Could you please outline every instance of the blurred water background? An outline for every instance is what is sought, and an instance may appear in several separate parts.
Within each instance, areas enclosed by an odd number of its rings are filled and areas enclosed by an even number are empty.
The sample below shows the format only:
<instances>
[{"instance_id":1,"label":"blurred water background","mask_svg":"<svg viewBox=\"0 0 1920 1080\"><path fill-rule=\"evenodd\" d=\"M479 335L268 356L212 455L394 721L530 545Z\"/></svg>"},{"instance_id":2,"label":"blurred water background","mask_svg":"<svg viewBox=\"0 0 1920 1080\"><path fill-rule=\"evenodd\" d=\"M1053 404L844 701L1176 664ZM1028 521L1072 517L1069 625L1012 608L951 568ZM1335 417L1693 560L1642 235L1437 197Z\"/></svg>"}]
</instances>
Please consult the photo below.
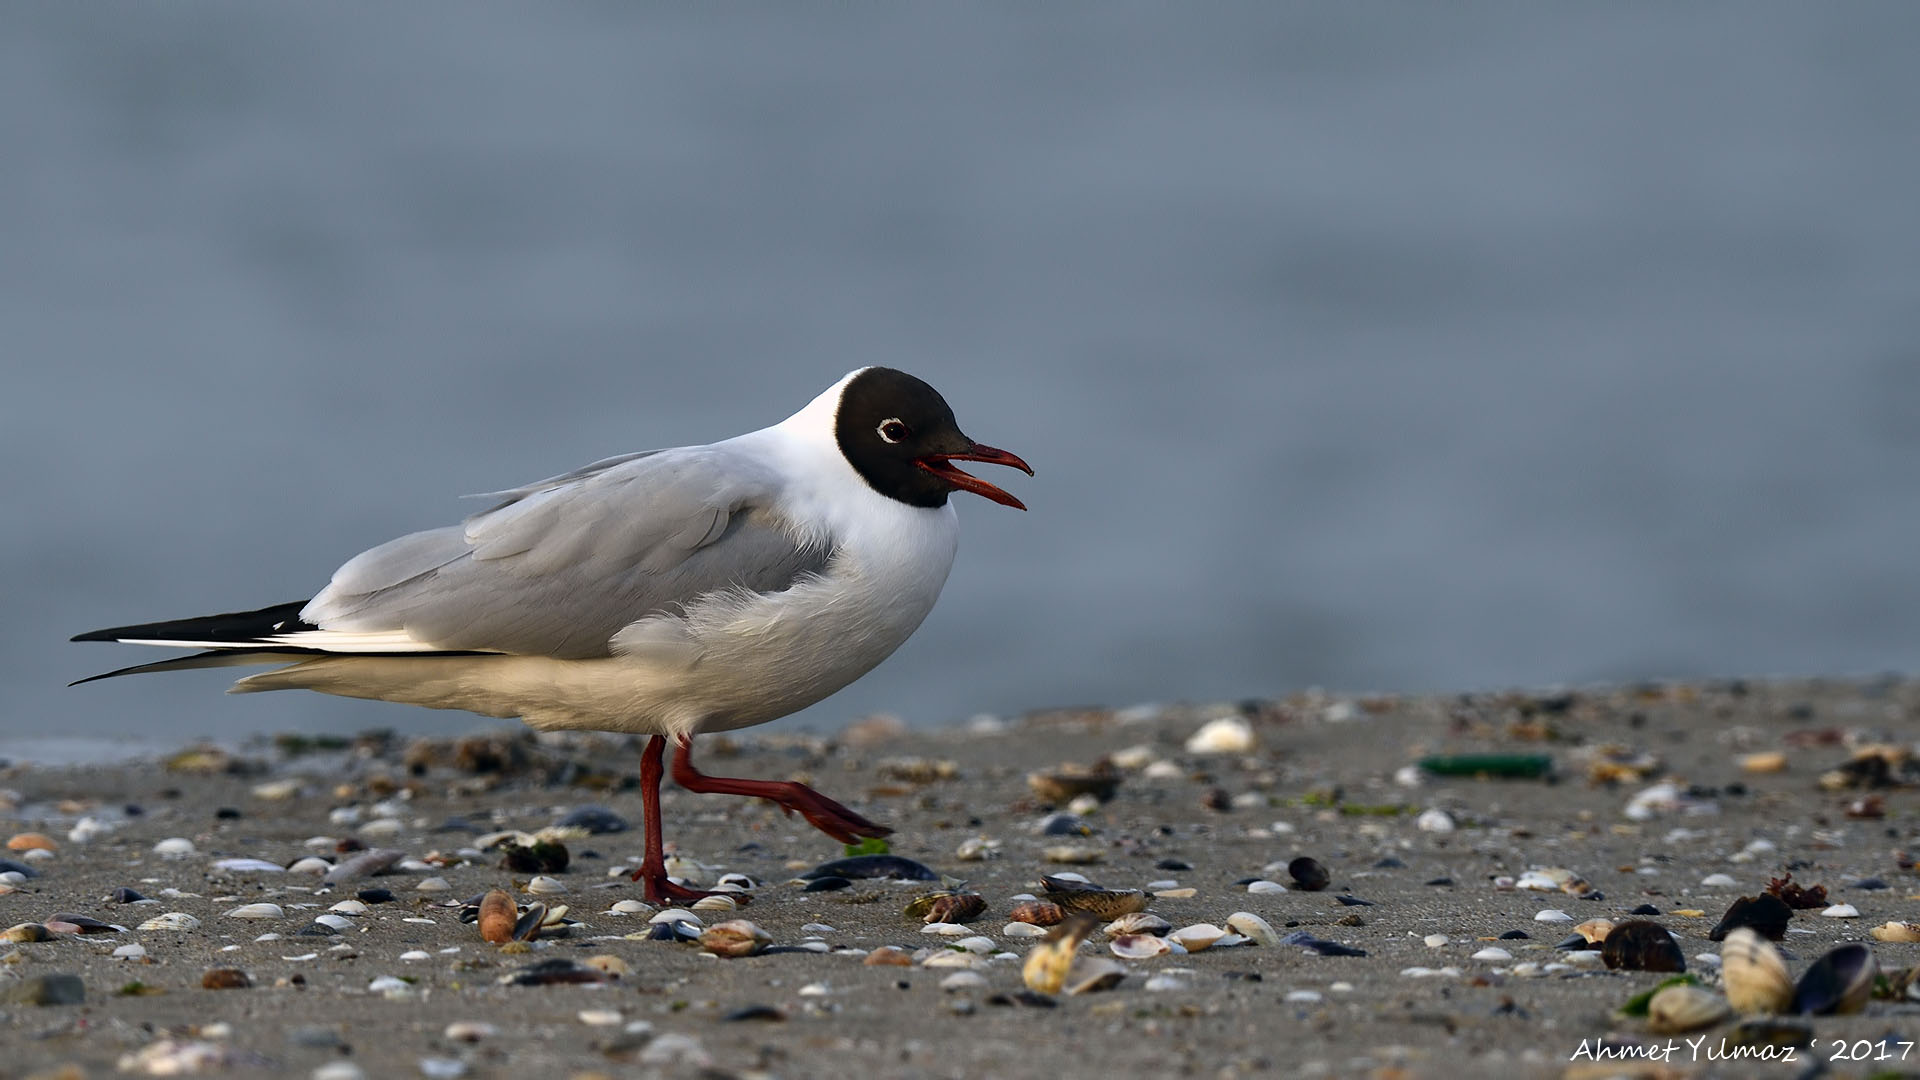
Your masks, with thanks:
<instances>
[{"instance_id":1,"label":"blurred water background","mask_svg":"<svg viewBox=\"0 0 1920 1080\"><path fill-rule=\"evenodd\" d=\"M820 729L877 709L924 724L1053 704L1235 698L1303 689L1428 690L1722 675L1911 671L1920 652L1920 63L1920 6L1906 4L1430 5L257 4L9 3L0 13L0 418L1 756L54 760L259 731L464 730L496 721L307 695L224 698L229 671L62 685L159 652L65 643L72 632L304 598L362 547L469 512L454 496L517 484L620 451L711 440L778 420L850 368L876 362L914 370L944 391L971 435L1025 454L1040 475L1010 480L1029 515L964 498L962 558L929 624L879 672L799 718Z\"/></svg>"}]
</instances>

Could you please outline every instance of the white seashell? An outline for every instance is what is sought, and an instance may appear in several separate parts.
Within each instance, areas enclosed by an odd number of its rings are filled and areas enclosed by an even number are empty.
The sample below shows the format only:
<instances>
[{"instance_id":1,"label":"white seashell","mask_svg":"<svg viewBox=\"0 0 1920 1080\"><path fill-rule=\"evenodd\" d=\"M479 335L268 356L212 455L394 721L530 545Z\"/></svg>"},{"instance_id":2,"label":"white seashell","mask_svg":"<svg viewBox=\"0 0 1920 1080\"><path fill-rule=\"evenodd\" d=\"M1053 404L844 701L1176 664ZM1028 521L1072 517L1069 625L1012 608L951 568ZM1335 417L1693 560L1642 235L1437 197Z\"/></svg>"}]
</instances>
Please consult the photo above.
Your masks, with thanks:
<instances>
[{"instance_id":1,"label":"white seashell","mask_svg":"<svg viewBox=\"0 0 1920 1080\"><path fill-rule=\"evenodd\" d=\"M739 905L730 897L721 895L714 895L701 898L691 905L693 910L700 911L735 911ZM533 891L530 886L528 891Z\"/></svg>"},{"instance_id":2,"label":"white seashell","mask_svg":"<svg viewBox=\"0 0 1920 1080\"><path fill-rule=\"evenodd\" d=\"M977 836L959 844L954 857L960 861L982 861L997 855L1000 841L982 836Z\"/></svg>"},{"instance_id":3,"label":"white seashell","mask_svg":"<svg viewBox=\"0 0 1920 1080\"><path fill-rule=\"evenodd\" d=\"M1183 980L1170 974L1161 973L1149 977L1144 984L1144 989L1149 992L1168 992L1185 990L1189 985Z\"/></svg>"},{"instance_id":4,"label":"white seashell","mask_svg":"<svg viewBox=\"0 0 1920 1080\"><path fill-rule=\"evenodd\" d=\"M552 895L563 894L568 891L564 883L553 877L546 875L537 875L529 880L525 890L528 894L539 895Z\"/></svg>"},{"instance_id":5,"label":"white seashell","mask_svg":"<svg viewBox=\"0 0 1920 1080\"><path fill-rule=\"evenodd\" d=\"M338 902L331 906L330 910L341 915L354 916L362 916L368 914L370 910L369 906L363 902L356 899L350 899Z\"/></svg>"},{"instance_id":6,"label":"white seashell","mask_svg":"<svg viewBox=\"0 0 1920 1080\"><path fill-rule=\"evenodd\" d=\"M431 959L431 954L423 950L411 950L403 953L399 956L400 961L413 962Z\"/></svg>"},{"instance_id":7,"label":"white seashell","mask_svg":"<svg viewBox=\"0 0 1920 1080\"><path fill-rule=\"evenodd\" d=\"M350 1061L332 1061L317 1067L310 1075L309 1080L367 1080L366 1073L356 1064Z\"/></svg>"},{"instance_id":8,"label":"white seashell","mask_svg":"<svg viewBox=\"0 0 1920 1080\"><path fill-rule=\"evenodd\" d=\"M650 924L685 922L698 926L704 925L701 919L689 910L678 908L670 908L659 911L648 919Z\"/></svg>"},{"instance_id":9,"label":"white seashell","mask_svg":"<svg viewBox=\"0 0 1920 1080\"><path fill-rule=\"evenodd\" d=\"M1164 938L1148 934L1125 934L1114 937L1109 944L1109 949L1117 956L1129 959L1144 959L1170 952L1174 946Z\"/></svg>"},{"instance_id":10,"label":"white seashell","mask_svg":"<svg viewBox=\"0 0 1920 1080\"><path fill-rule=\"evenodd\" d=\"M946 991L974 990L986 988L990 983L985 976L974 970L960 970L946 976L939 983L940 988Z\"/></svg>"},{"instance_id":11,"label":"white seashell","mask_svg":"<svg viewBox=\"0 0 1920 1080\"><path fill-rule=\"evenodd\" d=\"M293 798L301 790L301 781L295 777L258 784L251 789L252 795L256 798L268 801L279 801Z\"/></svg>"},{"instance_id":12,"label":"white seashell","mask_svg":"<svg viewBox=\"0 0 1920 1080\"><path fill-rule=\"evenodd\" d=\"M1175 762L1162 759L1150 763L1143 771L1142 775L1149 779L1179 779L1185 776L1184 770Z\"/></svg>"},{"instance_id":13,"label":"white seashell","mask_svg":"<svg viewBox=\"0 0 1920 1080\"><path fill-rule=\"evenodd\" d=\"M1265 894L1276 894L1285 893L1289 891L1284 885L1270 880L1262 879L1249 883L1246 887L1247 892L1258 895Z\"/></svg>"},{"instance_id":14,"label":"white seashell","mask_svg":"<svg viewBox=\"0 0 1920 1080\"><path fill-rule=\"evenodd\" d=\"M304 856L286 868L288 873L321 876L327 873L333 868L332 864L321 858L314 856Z\"/></svg>"},{"instance_id":15,"label":"white seashell","mask_svg":"<svg viewBox=\"0 0 1920 1080\"><path fill-rule=\"evenodd\" d=\"M415 890L421 892L446 892L451 891L451 885L442 877L435 876L423 879L415 885Z\"/></svg>"},{"instance_id":16,"label":"white seashell","mask_svg":"<svg viewBox=\"0 0 1920 1080\"><path fill-rule=\"evenodd\" d=\"M412 986L404 980L392 975L382 975L371 980L367 988L369 993L392 995L396 994L403 995L412 993Z\"/></svg>"},{"instance_id":17,"label":"white seashell","mask_svg":"<svg viewBox=\"0 0 1920 1080\"><path fill-rule=\"evenodd\" d=\"M1143 769L1159 758L1157 752L1151 744L1141 743L1122 749L1108 756L1113 765L1121 769L1132 771Z\"/></svg>"},{"instance_id":18,"label":"white seashell","mask_svg":"<svg viewBox=\"0 0 1920 1080\"><path fill-rule=\"evenodd\" d=\"M481 1021L455 1021L447 1025L443 1032L443 1039L454 1042L476 1042L496 1036L499 1029L493 1024Z\"/></svg>"},{"instance_id":19,"label":"white seashell","mask_svg":"<svg viewBox=\"0 0 1920 1080\"><path fill-rule=\"evenodd\" d=\"M1417 788L1423 786L1426 782L1426 777L1423 771L1416 765L1406 765L1395 771L1393 775L1393 782L1398 786L1408 788Z\"/></svg>"},{"instance_id":20,"label":"white seashell","mask_svg":"<svg viewBox=\"0 0 1920 1080\"><path fill-rule=\"evenodd\" d=\"M1145 891L1154 892L1179 888L1179 882L1174 879L1161 879L1147 883L1144 887Z\"/></svg>"},{"instance_id":21,"label":"white seashell","mask_svg":"<svg viewBox=\"0 0 1920 1080\"><path fill-rule=\"evenodd\" d=\"M394 818L383 818L367 822L359 827L359 832L362 836L375 837L392 836L398 834L404 827L402 822Z\"/></svg>"},{"instance_id":22,"label":"white seashell","mask_svg":"<svg viewBox=\"0 0 1920 1080\"><path fill-rule=\"evenodd\" d=\"M1491 946L1482 949L1472 954L1471 959L1484 962L1499 963L1509 962L1513 959L1512 954L1507 950Z\"/></svg>"},{"instance_id":23,"label":"white seashell","mask_svg":"<svg viewBox=\"0 0 1920 1080\"><path fill-rule=\"evenodd\" d=\"M1224 717L1206 723L1185 742L1187 753L1198 754L1243 754L1252 751L1255 745L1254 733L1250 724L1240 717Z\"/></svg>"},{"instance_id":24,"label":"white seashell","mask_svg":"<svg viewBox=\"0 0 1920 1080\"><path fill-rule=\"evenodd\" d=\"M1062 880L1090 885L1093 883L1086 876L1072 871L1064 871L1057 873L1046 875L1056 880ZM1014 899L1033 899L1032 895L1023 897L1017 897Z\"/></svg>"},{"instance_id":25,"label":"white seashell","mask_svg":"<svg viewBox=\"0 0 1920 1080\"><path fill-rule=\"evenodd\" d=\"M1514 888L1523 890L1540 891L1560 891L1561 884L1554 876L1546 872L1537 870L1531 870L1522 874L1514 881Z\"/></svg>"},{"instance_id":26,"label":"white seashell","mask_svg":"<svg viewBox=\"0 0 1920 1080\"><path fill-rule=\"evenodd\" d=\"M1431 934L1424 937L1424 943L1431 948L1438 949L1450 943L1451 939L1447 934Z\"/></svg>"},{"instance_id":27,"label":"white seashell","mask_svg":"<svg viewBox=\"0 0 1920 1080\"><path fill-rule=\"evenodd\" d=\"M576 1015L579 1021L589 1026L609 1027L619 1025L624 1022L624 1016L620 1011L612 1009L589 1009L579 1011Z\"/></svg>"},{"instance_id":28,"label":"white seashell","mask_svg":"<svg viewBox=\"0 0 1920 1080\"><path fill-rule=\"evenodd\" d=\"M353 928L355 924L349 919L341 915L330 913L315 916L314 923L326 926L338 931L343 931Z\"/></svg>"},{"instance_id":29,"label":"white seashell","mask_svg":"<svg viewBox=\"0 0 1920 1080\"><path fill-rule=\"evenodd\" d=\"M196 849L192 841L183 837L171 837L163 840L155 844L152 850L154 854L164 858L185 858L194 854Z\"/></svg>"},{"instance_id":30,"label":"white seashell","mask_svg":"<svg viewBox=\"0 0 1920 1080\"><path fill-rule=\"evenodd\" d=\"M1271 948L1278 946L1279 936L1272 926L1263 918L1250 912L1237 912L1227 917L1226 926L1259 946Z\"/></svg>"},{"instance_id":31,"label":"white seashell","mask_svg":"<svg viewBox=\"0 0 1920 1080\"><path fill-rule=\"evenodd\" d=\"M329 822L333 824L346 825L352 825L358 823L364 815L364 811L358 806L344 806L330 810L328 816Z\"/></svg>"},{"instance_id":32,"label":"white seashell","mask_svg":"<svg viewBox=\"0 0 1920 1080\"><path fill-rule=\"evenodd\" d=\"M942 922L937 922L924 925L921 929L922 934L929 934L959 937L969 936L974 932L968 927L962 924Z\"/></svg>"},{"instance_id":33,"label":"white seashell","mask_svg":"<svg viewBox=\"0 0 1920 1080\"><path fill-rule=\"evenodd\" d=\"M1666 987L1655 994L1648 1004L1648 1024L1651 1031L1664 1034L1676 1034L1695 1030L1717 1024L1732 1014L1727 1002L1718 995L1697 986L1683 984Z\"/></svg>"},{"instance_id":34,"label":"white seashell","mask_svg":"<svg viewBox=\"0 0 1920 1080\"><path fill-rule=\"evenodd\" d=\"M1134 912L1119 917L1106 925L1102 931L1111 937L1126 934L1143 934L1163 935L1172 929L1172 925L1166 920L1156 915L1146 912Z\"/></svg>"},{"instance_id":35,"label":"white seashell","mask_svg":"<svg viewBox=\"0 0 1920 1080\"><path fill-rule=\"evenodd\" d=\"M1738 881L1726 873L1715 873L1709 875L1701 880L1700 886L1704 888L1738 888Z\"/></svg>"},{"instance_id":36,"label":"white seashell","mask_svg":"<svg viewBox=\"0 0 1920 1080\"><path fill-rule=\"evenodd\" d=\"M1749 927L1740 927L1728 933L1723 943L1720 956L1724 992L1732 1008L1744 1014L1769 1014L1783 1012L1792 1001L1794 986L1784 959L1778 949Z\"/></svg>"},{"instance_id":37,"label":"white seashell","mask_svg":"<svg viewBox=\"0 0 1920 1080\"><path fill-rule=\"evenodd\" d=\"M264 902L244 905L225 912L227 917L247 919L277 919L285 917L285 911L278 905Z\"/></svg>"},{"instance_id":38,"label":"white seashell","mask_svg":"<svg viewBox=\"0 0 1920 1080\"><path fill-rule=\"evenodd\" d=\"M1443 810L1436 808L1425 810L1416 819L1416 827L1422 831L1443 834L1455 831L1455 823L1452 817Z\"/></svg>"},{"instance_id":39,"label":"white seashell","mask_svg":"<svg viewBox=\"0 0 1920 1080\"><path fill-rule=\"evenodd\" d=\"M1849 903L1842 903L1825 908L1820 913L1823 917L1838 918L1856 918L1860 916L1859 910L1853 905Z\"/></svg>"},{"instance_id":40,"label":"white seashell","mask_svg":"<svg viewBox=\"0 0 1920 1080\"><path fill-rule=\"evenodd\" d=\"M1316 991L1308 990L1297 990L1288 992L1282 999L1285 1003L1307 1004L1320 1003L1323 999L1323 995Z\"/></svg>"},{"instance_id":41,"label":"white seashell","mask_svg":"<svg viewBox=\"0 0 1920 1080\"><path fill-rule=\"evenodd\" d=\"M1541 964L1529 961L1516 964L1509 969L1509 974L1516 977L1543 977L1546 973Z\"/></svg>"},{"instance_id":42,"label":"white seashell","mask_svg":"<svg viewBox=\"0 0 1920 1080\"><path fill-rule=\"evenodd\" d=\"M1012 922L1003 927L1003 934L1008 937L1021 938L1035 938L1042 937L1051 932L1049 928L1022 922Z\"/></svg>"},{"instance_id":43,"label":"white seashell","mask_svg":"<svg viewBox=\"0 0 1920 1080\"><path fill-rule=\"evenodd\" d=\"M267 873L282 873L286 869L276 863L256 858L226 858L218 860L214 863L214 869L227 872L242 873L262 872Z\"/></svg>"},{"instance_id":44,"label":"white seashell","mask_svg":"<svg viewBox=\"0 0 1920 1080\"><path fill-rule=\"evenodd\" d=\"M1574 921L1572 916L1561 910L1555 909L1543 909L1534 916L1534 921L1553 923L1569 923Z\"/></svg>"},{"instance_id":45,"label":"white seashell","mask_svg":"<svg viewBox=\"0 0 1920 1080\"><path fill-rule=\"evenodd\" d=\"M1212 946L1226 934L1226 930L1211 924L1196 924L1174 930L1167 934L1168 939L1178 944L1190 952L1200 952Z\"/></svg>"},{"instance_id":46,"label":"white seashell","mask_svg":"<svg viewBox=\"0 0 1920 1080\"><path fill-rule=\"evenodd\" d=\"M124 959L137 959L147 956L147 951L145 947L137 943L120 946L114 949L111 955L115 958Z\"/></svg>"},{"instance_id":47,"label":"white seashell","mask_svg":"<svg viewBox=\"0 0 1920 1080\"><path fill-rule=\"evenodd\" d=\"M1559 963L1576 968L1599 968L1604 966L1603 954L1601 950L1578 950L1566 952L1562 955Z\"/></svg>"},{"instance_id":48,"label":"white seashell","mask_svg":"<svg viewBox=\"0 0 1920 1080\"><path fill-rule=\"evenodd\" d=\"M928 968L958 968L977 969L986 967L989 961L964 951L948 949L940 949L934 951L921 960L921 966Z\"/></svg>"},{"instance_id":49,"label":"white seashell","mask_svg":"<svg viewBox=\"0 0 1920 1080\"><path fill-rule=\"evenodd\" d=\"M990 938L978 935L961 938L952 943L952 947L961 949L979 955L988 955L994 953L997 949L996 943Z\"/></svg>"},{"instance_id":50,"label":"white seashell","mask_svg":"<svg viewBox=\"0 0 1920 1080\"><path fill-rule=\"evenodd\" d=\"M183 912L169 912L151 918L139 924L136 929L142 931L172 931L179 932L196 930L201 924L200 919Z\"/></svg>"},{"instance_id":51,"label":"white seashell","mask_svg":"<svg viewBox=\"0 0 1920 1080\"><path fill-rule=\"evenodd\" d=\"M1098 797L1090 793L1083 793L1071 799L1064 808L1067 813L1082 817L1087 817L1097 812L1102 805Z\"/></svg>"},{"instance_id":52,"label":"white seashell","mask_svg":"<svg viewBox=\"0 0 1920 1080\"><path fill-rule=\"evenodd\" d=\"M1150 894L1157 898L1166 899L1188 899L1197 895L1197 889L1193 887L1182 887L1158 890Z\"/></svg>"},{"instance_id":53,"label":"white seashell","mask_svg":"<svg viewBox=\"0 0 1920 1080\"><path fill-rule=\"evenodd\" d=\"M650 910L649 906L639 900L629 899L623 899L612 904L609 910L609 914L622 915L632 915L644 913Z\"/></svg>"}]
</instances>

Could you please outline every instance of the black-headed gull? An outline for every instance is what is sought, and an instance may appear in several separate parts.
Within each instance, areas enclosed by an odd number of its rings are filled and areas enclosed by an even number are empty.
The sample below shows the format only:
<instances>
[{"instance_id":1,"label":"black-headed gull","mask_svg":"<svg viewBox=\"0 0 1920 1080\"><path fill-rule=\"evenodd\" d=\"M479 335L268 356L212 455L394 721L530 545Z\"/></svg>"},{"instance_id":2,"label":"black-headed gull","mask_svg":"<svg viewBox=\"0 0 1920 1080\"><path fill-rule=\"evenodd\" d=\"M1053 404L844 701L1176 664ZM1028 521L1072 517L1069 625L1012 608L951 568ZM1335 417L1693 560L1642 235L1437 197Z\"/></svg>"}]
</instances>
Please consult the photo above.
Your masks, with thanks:
<instances>
[{"instance_id":1,"label":"black-headed gull","mask_svg":"<svg viewBox=\"0 0 1920 1080\"><path fill-rule=\"evenodd\" d=\"M963 490L1024 510L1017 498L951 464L971 460L1032 471L1019 456L974 442L961 432L946 401L927 383L897 370L871 366L852 372L782 423L717 443L624 455L493 496L494 504L457 525L406 535L353 557L313 599L245 612L106 629L72 639L197 648L207 651L93 677L212 666L280 663L286 666L238 680L232 692L300 689L522 719L537 728L617 731L651 735L641 760L646 856L637 874L652 901L696 899L707 894L670 881L664 869L658 795L666 742L674 741L673 778L689 791L765 797L845 843L891 831L800 784L706 776L690 762L691 736L764 723L818 702L868 672L905 642L932 609L956 556L958 523L948 495Z\"/></svg>"}]
</instances>

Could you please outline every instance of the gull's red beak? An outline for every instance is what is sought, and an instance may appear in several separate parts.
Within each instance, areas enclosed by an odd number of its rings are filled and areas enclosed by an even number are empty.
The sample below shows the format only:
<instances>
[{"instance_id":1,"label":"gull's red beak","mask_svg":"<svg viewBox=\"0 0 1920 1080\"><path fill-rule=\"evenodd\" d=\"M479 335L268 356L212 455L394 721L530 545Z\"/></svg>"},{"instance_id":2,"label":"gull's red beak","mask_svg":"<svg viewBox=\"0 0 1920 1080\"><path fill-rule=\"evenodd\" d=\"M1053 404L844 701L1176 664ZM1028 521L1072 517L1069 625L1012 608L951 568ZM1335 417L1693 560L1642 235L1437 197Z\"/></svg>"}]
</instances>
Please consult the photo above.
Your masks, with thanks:
<instances>
[{"instance_id":1,"label":"gull's red beak","mask_svg":"<svg viewBox=\"0 0 1920 1080\"><path fill-rule=\"evenodd\" d=\"M938 453L915 459L914 464L938 477L953 488L972 492L1000 504L1023 510L1027 508L1017 498L994 485L971 475L951 465L952 460L971 461L1008 466L1022 470L1031 476L1035 473L1022 459L1013 453L976 443L964 451L952 453Z\"/></svg>"}]
</instances>

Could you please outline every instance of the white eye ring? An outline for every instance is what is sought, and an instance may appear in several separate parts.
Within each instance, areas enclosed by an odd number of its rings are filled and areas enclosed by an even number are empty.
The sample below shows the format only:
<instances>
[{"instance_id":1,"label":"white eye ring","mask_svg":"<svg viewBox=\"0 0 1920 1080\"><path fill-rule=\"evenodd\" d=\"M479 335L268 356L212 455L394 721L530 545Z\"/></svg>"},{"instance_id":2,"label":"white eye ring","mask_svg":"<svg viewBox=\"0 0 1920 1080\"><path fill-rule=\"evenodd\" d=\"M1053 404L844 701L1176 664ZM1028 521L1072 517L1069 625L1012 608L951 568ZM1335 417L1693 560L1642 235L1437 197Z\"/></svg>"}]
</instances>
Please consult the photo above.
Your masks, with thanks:
<instances>
[{"instance_id":1,"label":"white eye ring","mask_svg":"<svg viewBox=\"0 0 1920 1080\"><path fill-rule=\"evenodd\" d=\"M890 444L898 444L911 436L911 429L898 417L886 419L880 423L876 429L877 433L882 440ZM889 429L897 427L900 433L898 438L889 433Z\"/></svg>"}]
</instances>

